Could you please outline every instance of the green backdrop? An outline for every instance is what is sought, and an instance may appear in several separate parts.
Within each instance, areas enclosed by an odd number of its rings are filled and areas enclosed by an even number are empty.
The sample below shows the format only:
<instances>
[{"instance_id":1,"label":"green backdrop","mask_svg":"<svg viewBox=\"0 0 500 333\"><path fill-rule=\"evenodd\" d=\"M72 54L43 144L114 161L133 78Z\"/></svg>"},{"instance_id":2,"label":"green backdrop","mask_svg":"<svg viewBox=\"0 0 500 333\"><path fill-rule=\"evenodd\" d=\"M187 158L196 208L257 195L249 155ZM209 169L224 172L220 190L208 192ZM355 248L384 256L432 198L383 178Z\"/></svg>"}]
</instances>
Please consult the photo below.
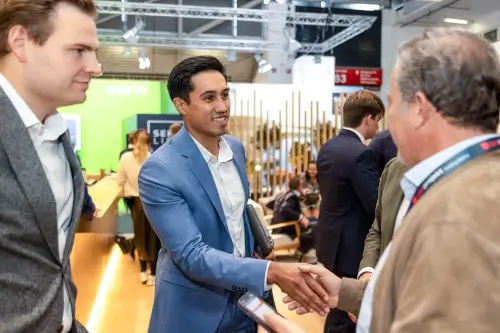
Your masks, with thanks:
<instances>
[{"instance_id":1,"label":"green backdrop","mask_svg":"<svg viewBox=\"0 0 500 333\"><path fill-rule=\"evenodd\" d=\"M87 94L87 99L84 104L61 108L59 112L69 114L78 114L81 118L81 131L82 147L79 153L83 166L89 173L96 174L102 168L109 170L117 170L120 151L124 149L126 132L124 120L137 114L158 114L163 113L178 114L171 102L164 82L154 81L140 81L97 79L92 81Z\"/></svg>"}]
</instances>

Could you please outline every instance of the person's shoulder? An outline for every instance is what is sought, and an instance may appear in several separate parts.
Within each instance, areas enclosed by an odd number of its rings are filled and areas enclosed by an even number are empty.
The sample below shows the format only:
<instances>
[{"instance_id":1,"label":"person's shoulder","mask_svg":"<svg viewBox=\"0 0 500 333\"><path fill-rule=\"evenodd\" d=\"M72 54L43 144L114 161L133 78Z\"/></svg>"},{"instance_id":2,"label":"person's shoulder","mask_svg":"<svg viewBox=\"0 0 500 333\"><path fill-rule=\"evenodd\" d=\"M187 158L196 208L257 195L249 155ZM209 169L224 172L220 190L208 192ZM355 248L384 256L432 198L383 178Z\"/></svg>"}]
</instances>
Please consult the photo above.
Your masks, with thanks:
<instances>
[{"instance_id":1,"label":"person's shoulder","mask_svg":"<svg viewBox=\"0 0 500 333\"><path fill-rule=\"evenodd\" d=\"M122 154L120 159L125 161L128 160L132 159L133 157L133 152L131 151L124 151L126 152L122 152L124 153Z\"/></svg>"}]
</instances>

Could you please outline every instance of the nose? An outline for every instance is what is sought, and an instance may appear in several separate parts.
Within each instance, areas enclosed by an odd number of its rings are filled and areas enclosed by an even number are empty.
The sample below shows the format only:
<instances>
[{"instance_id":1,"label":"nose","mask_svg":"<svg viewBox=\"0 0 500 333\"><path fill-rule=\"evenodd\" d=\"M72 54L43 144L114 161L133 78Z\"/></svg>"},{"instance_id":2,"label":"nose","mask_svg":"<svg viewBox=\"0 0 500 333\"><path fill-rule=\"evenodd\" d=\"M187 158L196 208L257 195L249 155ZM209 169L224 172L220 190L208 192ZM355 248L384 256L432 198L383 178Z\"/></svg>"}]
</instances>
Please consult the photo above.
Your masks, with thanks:
<instances>
[{"instance_id":1,"label":"nose","mask_svg":"<svg viewBox=\"0 0 500 333\"><path fill-rule=\"evenodd\" d=\"M227 112L229 108L229 106L227 105L229 102L225 100L221 99L218 99L218 101L215 107L215 111L218 112Z\"/></svg>"},{"instance_id":2,"label":"nose","mask_svg":"<svg viewBox=\"0 0 500 333\"><path fill-rule=\"evenodd\" d=\"M91 70L88 70L89 74L91 74L92 77L99 77L103 75L103 68L102 64L98 63L96 67L92 67Z\"/></svg>"},{"instance_id":3,"label":"nose","mask_svg":"<svg viewBox=\"0 0 500 333\"><path fill-rule=\"evenodd\" d=\"M88 59L86 69L85 67L85 72L89 74L93 77L98 77L102 75L103 73L103 66L98 62L96 54L95 53Z\"/></svg>"}]
</instances>

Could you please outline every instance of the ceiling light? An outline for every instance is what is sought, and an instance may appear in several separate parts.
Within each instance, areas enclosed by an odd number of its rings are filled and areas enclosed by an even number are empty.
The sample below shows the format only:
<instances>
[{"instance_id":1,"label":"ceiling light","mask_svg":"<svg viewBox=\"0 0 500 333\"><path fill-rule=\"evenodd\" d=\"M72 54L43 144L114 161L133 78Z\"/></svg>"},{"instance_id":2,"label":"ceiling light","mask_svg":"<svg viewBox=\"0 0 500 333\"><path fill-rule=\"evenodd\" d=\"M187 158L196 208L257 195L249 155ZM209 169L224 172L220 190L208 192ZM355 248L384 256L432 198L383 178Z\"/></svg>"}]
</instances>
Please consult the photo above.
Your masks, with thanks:
<instances>
[{"instance_id":1,"label":"ceiling light","mask_svg":"<svg viewBox=\"0 0 500 333\"><path fill-rule=\"evenodd\" d=\"M454 24L460 24L465 25L469 23L469 21L461 19L447 18L446 19L445 17L444 22Z\"/></svg>"},{"instance_id":2,"label":"ceiling light","mask_svg":"<svg viewBox=\"0 0 500 333\"><path fill-rule=\"evenodd\" d=\"M376 4L365 4L361 3L359 4L350 4L346 5L346 8L354 10L367 11L376 11L381 10L381 6Z\"/></svg>"},{"instance_id":3,"label":"ceiling light","mask_svg":"<svg viewBox=\"0 0 500 333\"><path fill-rule=\"evenodd\" d=\"M273 65L269 64L265 59L264 60L260 54L256 54L254 57L258 65L258 73L265 73L271 70Z\"/></svg>"}]
</instances>

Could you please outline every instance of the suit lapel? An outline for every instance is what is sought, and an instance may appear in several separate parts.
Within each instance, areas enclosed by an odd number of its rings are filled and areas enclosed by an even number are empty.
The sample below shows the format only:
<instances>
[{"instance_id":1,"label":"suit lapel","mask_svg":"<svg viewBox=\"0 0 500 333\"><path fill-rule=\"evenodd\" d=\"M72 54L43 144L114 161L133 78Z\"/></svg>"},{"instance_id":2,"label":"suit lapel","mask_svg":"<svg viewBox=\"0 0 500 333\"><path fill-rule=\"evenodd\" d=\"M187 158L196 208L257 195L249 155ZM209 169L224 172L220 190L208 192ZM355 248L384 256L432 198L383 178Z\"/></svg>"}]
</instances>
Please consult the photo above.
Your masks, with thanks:
<instances>
[{"instance_id":1,"label":"suit lapel","mask_svg":"<svg viewBox=\"0 0 500 333\"><path fill-rule=\"evenodd\" d=\"M78 225L82 210L84 190L84 182L80 166L70 143L69 133L67 132L61 136L61 140L64 147L65 152L72 174L73 190L74 194L71 218L67 236L67 239L63 256L63 262L65 266L69 259L71 250L73 246L76 229Z\"/></svg>"},{"instance_id":2,"label":"suit lapel","mask_svg":"<svg viewBox=\"0 0 500 333\"><path fill-rule=\"evenodd\" d=\"M187 165L199 181L207 194L219 217L223 223L228 233L229 231L218 192L208 165L195 143L184 127L173 139L171 144L178 145L178 149L181 154L187 158L186 163Z\"/></svg>"},{"instance_id":3,"label":"suit lapel","mask_svg":"<svg viewBox=\"0 0 500 333\"><path fill-rule=\"evenodd\" d=\"M0 140L5 150L12 168L23 191L30 205L35 218L40 228L42 234L54 257L59 261L57 216L56 211L56 203L52 191L45 174L42 164L35 149L28 131L19 115L10 101L5 95L2 89L0 89Z\"/></svg>"},{"instance_id":4,"label":"suit lapel","mask_svg":"<svg viewBox=\"0 0 500 333\"><path fill-rule=\"evenodd\" d=\"M235 148L231 147L233 151L234 156L233 160L235 164L242 182L243 187L245 194L245 202L248 201L249 195L250 193L249 184L246 173L244 162L240 156L240 154L235 152Z\"/></svg>"},{"instance_id":5,"label":"suit lapel","mask_svg":"<svg viewBox=\"0 0 500 333\"><path fill-rule=\"evenodd\" d=\"M247 204L249 197L250 193L250 189L245 167L245 157L244 152L237 151L237 149L231 145L230 146L233 151L233 160L235 164L239 174L243 187L245 195L245 201L244 210L243 214L244 218L245 236L246 254L247 257L252 257L254 250L254 239L253 234L248 217L247 210Z\"/></svg>"}]
</instances>

